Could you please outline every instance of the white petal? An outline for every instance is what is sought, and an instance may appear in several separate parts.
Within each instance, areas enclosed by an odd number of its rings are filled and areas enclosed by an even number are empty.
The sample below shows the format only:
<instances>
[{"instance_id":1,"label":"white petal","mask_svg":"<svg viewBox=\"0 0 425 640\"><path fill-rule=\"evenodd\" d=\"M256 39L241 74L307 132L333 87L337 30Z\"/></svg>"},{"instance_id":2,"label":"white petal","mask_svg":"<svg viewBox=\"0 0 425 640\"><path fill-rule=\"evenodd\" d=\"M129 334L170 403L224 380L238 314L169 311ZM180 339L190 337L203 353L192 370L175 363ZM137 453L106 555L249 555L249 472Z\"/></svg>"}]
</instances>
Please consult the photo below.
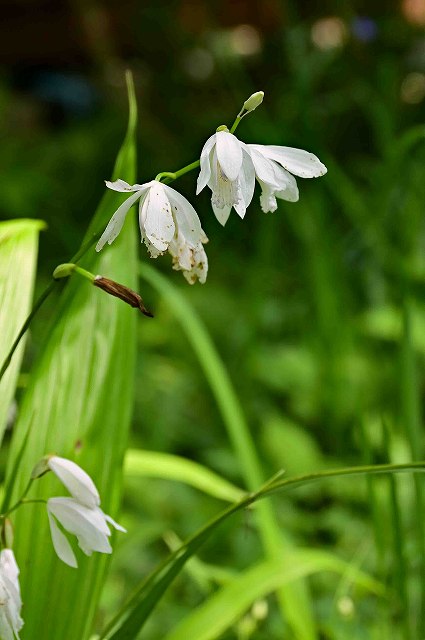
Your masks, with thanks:
<instances>
[{"instance_id":1,"label":"white petal","mask_svg":"<svg viewBox=\"0 0 425 640\"><path fill-rule=\"evenodd\" d=\"M261 153L267 157L277 162L293 174L305 178L310 178L322 176L327 173L327 169L323 163L313 154L301 149L274 145L252 145Z\"/></svg>"},{"instance_id":2,"label":"white petal","mask_svg":"<svg viewBox=\"0 0 425 640\"><path fill-rule=\"evenodd\" d=\"M110 523L115 529L125 533L127 532L127 530L112 519L112 517L102 512L103 515L106 521Z\"/></svg>"},{"instance_id":3,"label":"white petal","mask_svg":"<svg viewBox=\"0 0 425 640\"><path fill-rule=\"evenodd\" d=\"M78 568L77 560L70 544L66 537L59 528L53 516L48 511L48 515L53 545L56 553L60 559L68 565L74 568Z\"/></svg>"},{"instance_id":4,"label":"white petal","mask_svg":"<svg viewBox=\"0 0 425 640\"><path fill-rule=\"evenodd\" d=\"M67 459L56 456L52 456L48 462L48 466L55 474L68 490L74 498L83 504L89 507L94 507L100 505L100 498L97 489L89 475L75 463Z\"/></svg>"},{"instance_id":5,"label":"white petal","mask_svg":"<svg viewBox=\"0 0 425 640\"><path fill-rule=\"evenodd\" d=\"M0 553L0 637L5 639L14 637L18 638L18 633L23 625L23 621L20 615L22 604L19 581L18 579L19 571L12 549L5 548Z\"/></svg>"},{"instance_id":6,"label":"white petal","mask_svg":"<svg viewBox=\"0 0 425 640\"><path fill-rule=\"evenodd\" d=\"M224 131L220 131L216 133L216 144L217 158L223 173L231 181L237 180L242 164L242 149L240 141L231 133Z\"/></svg>"},{"instance_id":7,"label":"white petal","mask_svg":"<svg viewBox=\"0 0 425 640\"><path fill-rule=\"evenodd\" d=\"M152 181L145 198L139 210L139 220L141 229L152 244L160 251L165 251L174 235L175 231L175 225L171 210L171 205L168 199L163 185L158 181Z\"/></svg>"},{"instance_id":8,"label":"white petal","mask_svg":"<svg viewBox=\"0 0 425 640\"><path fill-rule=\"evenodd\" d=\"M166 194L171 204L174 217L178 231L182 234L186 241L196 246L200 240L201 232L201 224L195 210L188 200L182 196L179 192L164 184L164 189L166 190Z\"/></svg>"},{"instance_id":9,"label":"white petal","mask_svg":"<svg viewBox=\"0 0 425 640\"><path fill-rule=\"evenodd\" d=\"M283 199L290 202L297 202L299 199L299 192L296 180L289 172L285 172L287 175L287 181L285 189L280 190L275 193L276 197Z\"/></svg>"},{"instance_id":10,"label":"white petal","mask_svg":"<svg viewBox=\"0 0 425 640\"><path fill-rule=\"evenodd\" d=\"M0 575L7 575L12 582L17 582L19 574L19 569L12 549L4 548L0 553Z\"/></svg>"},{"instance_id":11,"label":"white petal","mask_svg":"<svg viewBox=\"0 0 425 640\"><path fill-rule=\"evenodd\" d=\"M200 160L200 172L198 176L197 182L197 186L196 195L198 195L207 184L209 180L211 174L210 153L212 149L215 144L216 140L215 133L205 143L201 153Z\"/></svg>"},{"instance_id":12,"label":"white petal","mask_svg":"<svg viewBox=\"0 0 425 640\"><path fill-rule=\"evenodd\" d=\"M3 640L14 640L14 636L7 614L6 607L0 607L0 638ZM7 593L0 590L0 595L1 601L7 601Z\"/></svg>"},{"instance_id":13,"label":"white petal","mask_svg":"<svg viewBox=\"0 0 425 640\"><path fill-rule=\"evenodd\" d=\"M145 186L136 184L134 185L130 185L123 180L119 179L113 182L109 181L105 181L106 186L110 189L120 192L129 192L140 191Z\"/></svg>"},{"instance_id":14,"label":"white petal","mask_svg":"<svg viewBox=\"0 0 425 640\"><path fill-rule=\"evenodd\" d=\"M275 193L275 189L270 186L270 185L259 180L260 185L262 190L260 197L260 201L261 207L263 212L267 213L268 212L272 212L276 211L277 207L277 203Z\"/></svg>"},{"instance_id":15,"label":"white petal","mask_svg":"<svg viewBox=\"0 0 425 640\"><path fill-rule=\"evenodd\" d=\"M251 203L255 187L255 170L253 162L249 153L247 153L244 148L243 153L243 159L242 168L239 177L239 184L243 202L245 206L245 211L249 204ZM235 209L240 214L236 206Z\"/></svg>"},{"instance_id":16,"label":"white petal","mask_svg":"<svg viewBox=\"0 0 425 640\"><path fill-rule=\"evenodd\" d=\"M119 234L123 226L127 213L131 207L141 195L143 192L138 191L124 201L124 202L117 210L112 217L96 246L96 251L100 251L106 243L111 244Z\"/></svg>"},{"instance_id":17,"label":"white petal","mask_svg":"<svg viewBox=\"0 0 425 640\"><path fill-rule=\"evenodd\" d=\"M218 221L224 226L226 223L229 217L231 211L231 207L230 206L226 206L222 208L217 207L212 201L212 207L215 215Z\"/></svg>"},{"instance_id":18,"label":"white petal","mask_svg":"<svg viewBox=\"0 0 425 640\"><path fill-rule=\"evenodd\" d=\"M249 148L253 164L254 164L256 176L258 180L269 185L273 188L282 188L281 182L279 178L279 172L284 170L277 164L262 154L256 147L256 145L247 145Z\"/></svg>"}]
</instances>

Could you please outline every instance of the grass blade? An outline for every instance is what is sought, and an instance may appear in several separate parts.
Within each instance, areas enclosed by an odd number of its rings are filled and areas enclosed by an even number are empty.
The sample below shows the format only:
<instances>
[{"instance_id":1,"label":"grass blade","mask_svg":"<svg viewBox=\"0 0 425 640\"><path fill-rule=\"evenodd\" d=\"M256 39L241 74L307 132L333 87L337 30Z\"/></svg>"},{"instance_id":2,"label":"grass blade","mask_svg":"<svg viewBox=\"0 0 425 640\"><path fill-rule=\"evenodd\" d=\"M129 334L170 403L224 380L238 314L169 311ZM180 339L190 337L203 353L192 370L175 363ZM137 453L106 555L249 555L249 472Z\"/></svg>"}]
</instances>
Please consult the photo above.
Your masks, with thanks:
<instances>
[{"instance_id":1,"label":"grass blade","mask_svg":"<svg viewBox=\"0 0 425 640\"><path fill-rule=\"evenodd\" d=\"M38 243L38 233L44 226L43 222L35 220L20 219L0 222L0 363L5 358L16 334L28 313L33 291ZM22 342L7 373L0 382L0 443L1 443L6 425L8 412L14 394L24 347Z\"/></svg>"},{"instance_id":2,"label":"grass blade","mask_svg":"<svg viewBox=\"0 0 425 640\"><path fill-rule=\"evenodd\" d=\"M229 507L222 512L182 545L179 549L172 553L166 561L144 580L121 610L109 624L97 640L135 640L149 616L170 584L183 568L185 564L201 547L204 543L216 530L220 524L235 513L249 506L259 500L273 493L290 490L298 486L302 486L326 479L337 478L345 476L357 476L406 472L425 473L425 462L420 463L376 465L333 470L305 475L284 480L278 479L273 479L257 492L250 494L243 500ZM286 565L279 564L283 572Z\"/></svg>"},{"instance_id":3,"label":"grass blade","mask_svg":"<svg viewBox=\"0 0 425 640\"><path fill-rule=\"evenodd\" d=\"M179 456L163 453L130 449L126 452L124 470L126 476L152 477L173 480L188 484L216 498L232 502L242 499L246 493L217 474L200 464Z\"/></svg>"}]
</instances>

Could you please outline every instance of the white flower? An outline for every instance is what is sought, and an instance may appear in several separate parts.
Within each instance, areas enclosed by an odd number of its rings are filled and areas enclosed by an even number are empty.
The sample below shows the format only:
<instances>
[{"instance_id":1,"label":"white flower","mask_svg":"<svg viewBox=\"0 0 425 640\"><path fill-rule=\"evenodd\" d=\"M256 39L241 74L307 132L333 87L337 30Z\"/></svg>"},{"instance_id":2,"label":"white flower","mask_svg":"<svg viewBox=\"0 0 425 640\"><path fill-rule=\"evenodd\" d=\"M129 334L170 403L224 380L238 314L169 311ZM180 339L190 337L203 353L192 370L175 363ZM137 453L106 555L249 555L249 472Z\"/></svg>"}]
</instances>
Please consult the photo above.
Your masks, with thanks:
<instances>
[{"instance_id":1,"label":"white flower","mask_svg":"<svg viewBox=\"0 0 425 640\"><path fill-rule=\"evenodd\" d=\"M176 270L182 270L185 278L190 284L194 284L198 280L203 284L206 280L208 269L208 259L202 245L209 241L206 235L202 232L201 240L196 247L191 247L185 240L180 232L171 242L169 248L169 252L173 258L173 268Z\"/></svg>"},{"instance_id":2,"label":"white flower","mask_svg":"<svg viewBox=\"0 0 425 640\"><path fill-rule=\"evenodd\" d=\"M98 491L89 475L74 462L57 456L52 456L47 459L47 467L51 469L66 487L73 497L60 497L52 498L47 501L47 508L53 545L58 557L72 567L78 567L76 557L68 540L57 524L57 520L66 531L77 536L79 546L86 555L90 555L94 551L105 553L111 553L112 549L108 539L111 534L107 521L118 530L125 532L126 530L100 509L100 499Z\"/></svg>"},{"instance_id":3,"label":"white flower","mask_svg":"<svg viewBox=\"0 0 425 640\"><path fill-rule=\"evenodd\" d=\"M201 239L201 225L197 213L189 202L174 189L156 180L140 185L130 185L121 179L114 182L105 182L108 188L121 192L134 192L121 205L114 214L97 244L96 250L100 251L106 243L111 244L121 231L127 214L132 205L139 199L139 223L142 240L146 245L151 256L156 258L167 250L174 237L180 233L190 247L196 248Z\"/></svg>"},{"instance_id":4,"label":"white flower","mask_svg":"<svg viewBox=\"0 0 425 640\"><path fill-rule=\"evenodd\" d=\"M250 154L245 144L239 141L233 134L225 130L219 130L206 141L202 150L200 160L200 171L197 182L197 194L208 185L212 192L211 202L213 210L219 222L223 225L227 222L232 206L242 219L253 196L255 184L255 170Z\"/></svg>"},{"instance_id":5,"label":"white flower","mask_svg":"<svg viewBox=\"0 0 425 640\"><path fill-rule=\"evenodd\" d=\"M12 549L3 549L0 554L0 636L1 640L14 640L14 638L19 638L19 632L24 623L20 615L22 604L18 577L19 571Z\"/></svg>"},{"instance_id":6,"label":"white flower","mask_svg":"<svg viewBox=\"0 0 425 640\"><path fill-rule=\"evenodd\" d=\"M89 507L72 498L66 497L58 497L47 500L47 507L52 540L55 551L61 560L70 566L75 568L78 566L76 558L71 546L65 535L60 529L56 521L58 521L67 532L76 535L79 546L86 555L90 556L93 551L111 554L112 548L108 539L111 534L107 522L120 531L125 532L126 530L118 524L98 507Z\"/></svg>"},{"instance_id":7,"label":"white flower","mask_svg":"<svg viewBox=\"0 0 425 640\"><path fill-rule=\"evenodd\" d=\"M294 175L306 178L319 177L327 172L326 168L315 155L301 149L272 145L244 144L228 131L223 130L217 132L206 141L201 153L200 163L201 169L198 178L197 195L207 184L212 192L212 207L217 218L223 225L227 222L232 206L242 218L253 197L256 177L262 189L260 201L263 212L275 211L277 207L276 197L293 202L297 201L299 197L297 184Z\"/></svg>"},{"instance_id":8,"label":"white flower","mask_svg":"<svg viewBox=\"0 0 425 640\"><path fill-rule=\"evenodd\" d=\"M87 507L93 508L100 505L100 498L97 489L89 475L75 463L67 459L56 456L52 456L47 460L47 465L65 486L74 498Z\"/></svg>"},{"instance_id":9,"label":"white flower","mask_svg":"<svg viewBox=\"0 0 425 640\"><path fill-rule=\"evenodd\" d=\"M276 211L277 207L276 197L295 203L299 198L297 183L292 174L305 178L312 178L324 175L328 170L315 155L301 149L272 145L265 145L247 144L247 148L254 164L256 177L262 189L260 199L261 207L264 212Z\"/></svg>"}]
</instances>

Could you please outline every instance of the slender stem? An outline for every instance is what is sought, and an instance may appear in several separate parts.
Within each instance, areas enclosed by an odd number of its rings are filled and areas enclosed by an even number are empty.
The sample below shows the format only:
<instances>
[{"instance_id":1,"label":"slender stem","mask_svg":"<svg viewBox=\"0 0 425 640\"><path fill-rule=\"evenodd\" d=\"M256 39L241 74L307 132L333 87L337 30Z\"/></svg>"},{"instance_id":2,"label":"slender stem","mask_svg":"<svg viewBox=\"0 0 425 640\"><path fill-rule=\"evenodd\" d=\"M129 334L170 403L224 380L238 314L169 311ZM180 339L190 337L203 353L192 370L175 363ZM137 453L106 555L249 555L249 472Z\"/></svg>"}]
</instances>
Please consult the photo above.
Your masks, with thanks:
<instances>
[{"instance_id":1,"label":"slender stem","mask_svg":"<svg viewBox=\"0 0 425 640\"><path fill-rule=\"evenodd\" d=\"M26 332L34 318L46 300L50 295L58 284L63 284L58 280L52 280L39 297L35 303L30 313L24 322L3 363L0 370L0 382L9 366L13 356L22 338ZM79 261L95 243L99 238L101 234L96 232L90 240L83 244L74 256L70 259L69 263L75 263Z\"/></svg>"},{"instance_id":2,"label":"slender stem","mask_svg":"<svg viewBox=\"0 0 425 640\"><path fill-rule=\"evenodd\" d=\"M237 116L232 126L229 131L231 132L229 133L234 133L236 129L241 121L243 116L242 117L238 116Z\"/></svg>"},{"instance_id":3,"label":"slender stem","mask_svg":"<svg viewBox=\"0 0 425 640\"><path fill-rule=\"evenodd\" d=\"M85 269L81 268L76 265L74 271L83 277L87 279L91 282L93 282L95 278L95 276L91 273Z\"/></svg>"},{"instance_id":4,"label":"slender stem","mask_svg":"<svg viewBox=\"0 0 425 640\"><path fill-rule=\"evenodd\" d=\"M53 280L42 293L34 305L30 313L24 322L3 363L0 370L0 381L9 366L14 353L19 344L20 341L24 335L33 319L45 301L53 291L58 282L59 281Z\"/></svg>"},{"instance_id":5,"label":"slender stem","mask_svg":"<svg viewBox=\"0 0 425 640\"><path fill-rule=\"evenodd\" d=\"M200 165L200 160L197 160L187 165L181 169L175 172L163 172L157 175L155 179L160 180L163 175L165 178L163 181L164 185L177 179L183 175L199 167Z\"/></svg>"},{"instance_id":6,"label":"slender stem","mask_svg":"<svg viewBox=\"0 0 425 640\"><path fill-rule=\"evenodd\" d=\"M30 489L34 480L34 478L30 478L30 479L20 499L11 507L3 514L0 515L0 518L4 519L6 517L12 512L17 509L24 500Z\"/></svg>"}]
</instances>

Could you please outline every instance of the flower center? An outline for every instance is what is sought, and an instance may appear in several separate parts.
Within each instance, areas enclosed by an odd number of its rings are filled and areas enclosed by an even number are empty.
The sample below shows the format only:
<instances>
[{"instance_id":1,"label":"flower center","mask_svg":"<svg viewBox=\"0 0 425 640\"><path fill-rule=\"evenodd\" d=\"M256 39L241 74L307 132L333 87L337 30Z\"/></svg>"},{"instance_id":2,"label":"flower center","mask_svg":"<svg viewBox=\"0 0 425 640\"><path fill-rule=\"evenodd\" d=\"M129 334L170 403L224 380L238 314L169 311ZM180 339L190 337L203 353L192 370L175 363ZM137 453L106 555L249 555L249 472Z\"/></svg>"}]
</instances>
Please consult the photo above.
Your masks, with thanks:
<instances>
[{"instance_id":1,"label":"flower center","mask_svg":"<svg viewBox=\"0 0 425 640\"><path fill-rule=\"evenodd\" d=\"M241 197L240 189L238 180L231 181L223 172L220 165L217 160L216 168L217 166L216 177L213 191L212 200L213 203L217 208L232 207L240 201Z\"/></svg>"}]
</instances>

